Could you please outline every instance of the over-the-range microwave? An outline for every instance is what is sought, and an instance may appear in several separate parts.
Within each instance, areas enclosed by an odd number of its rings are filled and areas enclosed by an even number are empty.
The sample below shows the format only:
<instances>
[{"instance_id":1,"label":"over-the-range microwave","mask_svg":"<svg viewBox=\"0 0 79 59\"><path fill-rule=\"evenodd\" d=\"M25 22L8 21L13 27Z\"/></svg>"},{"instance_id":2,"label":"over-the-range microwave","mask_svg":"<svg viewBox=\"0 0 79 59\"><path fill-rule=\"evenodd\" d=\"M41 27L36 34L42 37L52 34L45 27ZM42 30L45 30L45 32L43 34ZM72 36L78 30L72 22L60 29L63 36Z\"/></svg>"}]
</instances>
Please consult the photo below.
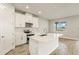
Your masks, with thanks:
<instances>
[{"instance_id":1,"label":"over-the-range microwave","mask_svg":"<svg viewBox=\"0 0 79 59\"><path fill-rule=\"evenodd\" d=\"M25 25L25 27L30 28L32 28L33 27L33 23L30 23L26 22Z\"/></svg>"}]
</instances>

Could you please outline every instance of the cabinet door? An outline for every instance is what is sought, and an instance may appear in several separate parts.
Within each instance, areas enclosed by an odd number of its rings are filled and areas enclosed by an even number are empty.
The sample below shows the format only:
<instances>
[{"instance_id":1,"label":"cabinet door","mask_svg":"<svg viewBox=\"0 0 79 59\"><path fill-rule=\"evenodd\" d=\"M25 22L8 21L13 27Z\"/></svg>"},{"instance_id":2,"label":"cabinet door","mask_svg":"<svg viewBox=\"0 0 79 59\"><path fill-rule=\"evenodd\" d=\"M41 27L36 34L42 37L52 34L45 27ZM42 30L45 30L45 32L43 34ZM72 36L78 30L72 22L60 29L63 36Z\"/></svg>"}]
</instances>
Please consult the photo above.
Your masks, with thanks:
<instances>
[{"instance_id":1,"label":"cabinet door","mask_svg":"<svg viewBox=\"0 0 79 59\"><path fill-rule=\"evenodd\" d=\"M16 46L21 44L22 38L22 31L17 29L16 30L16 39L15 43L16 41Z\"/></svg>"},{"instance_id":2,"label":"cabinet door","mask_svg":"<svg viewBox=\"0 0 79 59\"><path fill-rule=\"evenodd\" d=\"M15 17L16 21L15 19L16 23L16 27L20 27L20 24L21 20L19 18L19 14L17 13L16 12Z\"/></svg>"},{"instance_id":3,"label":"cabinet door","mask_svg":"<svg viewBox=\"0 0 79 59\"><path fill-rule=\"evenodd\" d=\"M16 14L15 18L16 16L16 27L25 27L25 22L24 19L25 21L25 16L23 14L17 13Z\"/></svg>"},{"instance_id":4,"label":"cabinet door","mask_svg":"<svg viewBox=\"0 0 79 59\"><path fill-rule=\"evenodd\" d=\"M32 18L33 26L34 27L38 28L36 27L38 27L38 22L39 18L35 17Z\"/></svg>"},{"instance_id":5,"label":"cabinet door","mask_svg":"<svg viewBox=\"0 0 79 59\"><path fill-rule=\"evenodd\" d=\"M32 15L30 14L26 14L25 17L25 22L32 23L33 23L32 19Z\"/></svg>"},{"instance_id":6,"label":"cabinet door","mask_svg":"<svg viewBox=\"0 0 79 59\"><path fill-rule=\"evenodd\" d=\"M27 37L26 39L26 35L22 30L18 29L16 31L16 46L19 45L26 43Z\"/></svg>"},{"instance_id":7,"label":"cabinet door","mask_svg":"<svg viewBox=\"0 0 79 59\"><path fill-rule=\"evenodd\" d=\"M23 34L22 38L23 36L22 40L23 38L22 43L26 43L27 42L27 38L26 33L23 33Z\"/></svg>"}]
</instances>

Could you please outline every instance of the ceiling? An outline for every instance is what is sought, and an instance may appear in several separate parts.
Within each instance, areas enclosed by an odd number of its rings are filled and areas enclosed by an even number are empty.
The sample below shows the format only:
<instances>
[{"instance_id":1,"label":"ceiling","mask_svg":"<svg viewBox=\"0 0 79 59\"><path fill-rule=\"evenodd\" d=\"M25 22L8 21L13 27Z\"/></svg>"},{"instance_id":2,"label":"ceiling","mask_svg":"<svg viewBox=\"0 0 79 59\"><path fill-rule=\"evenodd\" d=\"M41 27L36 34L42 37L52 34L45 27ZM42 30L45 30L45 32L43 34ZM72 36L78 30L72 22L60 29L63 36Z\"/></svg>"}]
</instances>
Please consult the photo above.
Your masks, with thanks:
<instances>
[{"instance_id":1,"label":"ceiling","mask_svg":"<svg viewBox=\"0 0 79 59\"><path fill-rule=\"evenodd\" d=\"M51 19L62 18L75 15L79 15L79 4L77 3L56 3L58 4L54 3L15 3L14 5L16 9L23 11L30 12L31 13L39 16L47 19ZM30 8L26 9L26 5L30 6L28 7ZM39 15L38 11L42 11L41 12Z\"/></svg>"}]
</instances>

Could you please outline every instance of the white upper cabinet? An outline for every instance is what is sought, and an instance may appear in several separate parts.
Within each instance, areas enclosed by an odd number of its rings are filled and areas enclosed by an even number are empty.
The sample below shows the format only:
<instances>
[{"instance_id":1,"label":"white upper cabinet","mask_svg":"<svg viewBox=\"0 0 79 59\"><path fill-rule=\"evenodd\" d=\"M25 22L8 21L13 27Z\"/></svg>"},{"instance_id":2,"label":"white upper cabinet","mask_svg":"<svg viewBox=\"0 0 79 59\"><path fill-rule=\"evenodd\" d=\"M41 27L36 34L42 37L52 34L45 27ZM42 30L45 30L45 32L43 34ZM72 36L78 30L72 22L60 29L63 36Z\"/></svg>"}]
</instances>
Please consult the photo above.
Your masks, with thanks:
<instances>
[{"instance_id":1,"label":"white upper cabinet","mask_svg":"<svg viewBox=\"0 0 79 59\"><path fill-rule=\"evenodd\" d=\"M38 23L39 19L38 17L33 17L32 19L33 25L33 27L37 28L38 27Z\"/></svg>"},{"instance_id":2,"label":"white upper cabinet","mask_svg":"<svg viewBox=\"0 0 79 59\"><path fill-rule=\"evenodd\" d=\"M38 27L38 19L40 18L36 17L35 17L31 14L26 13L25 18L25 22L29 23L33 23L33 27Z\"/></svg>"},{"instance_id":3,"label":"white upper cabinet","mask_svg":"<svg viewBox=\"0 0 79 59\"><path fill-rule=\"evenodd\" d=\"M25 27L25 15L20 13L16 13L16 27Z\"/></svg>"},{"instance_id":4,"label":"white upper cabinet","mask_svg":"<svg viewBox=\"0 0 79 59\"><path fill-rule=\"evenodd\" d=\"M38 22L39 18L37 17L35 17L31 14L26 13L25 15L20 13L16 13L16 27L25 27L25 23L32 23L33 25L33 27L38 27Z\"/></svg>"},{"instance_id":5,"label":"white upper cabinet","mask_svg":"<svg viewBox=\"0 0 79 59\"><path fill-rule=\"evenodd\" d=\"M29 23L33 23L32 18L33 16L30 14L26 13L25 16L25 22Z\"/></svg>"}]
</instances>

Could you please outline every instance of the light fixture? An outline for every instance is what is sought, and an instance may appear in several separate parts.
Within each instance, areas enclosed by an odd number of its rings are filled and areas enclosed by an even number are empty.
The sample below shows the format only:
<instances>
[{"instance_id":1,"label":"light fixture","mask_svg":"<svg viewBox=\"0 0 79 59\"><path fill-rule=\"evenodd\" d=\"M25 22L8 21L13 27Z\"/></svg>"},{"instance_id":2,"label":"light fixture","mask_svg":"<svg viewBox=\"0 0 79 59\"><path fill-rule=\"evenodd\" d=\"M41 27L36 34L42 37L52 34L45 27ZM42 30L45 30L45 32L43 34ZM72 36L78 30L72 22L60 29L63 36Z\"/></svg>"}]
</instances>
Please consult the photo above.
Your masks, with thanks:
<instances>
[{"instance_id":1,"label":"light fixture","mask_svg":"<svg viewBox=\"0 0 79 59\"><path fill-rule=\"evenodd\" d=\"M26 9L29 9L29 7L30 6L26 5Z\"/></svg>"},{"instance_id":2,"label":"light fixture","mask_svg":"<svg viewBox=\"0 0 79 59\"><path fill-rule=\"evenodd\" d=\"M43 13L41 12L43 11L38 11L39 14Z\"/></svg>"}]
</instances>

